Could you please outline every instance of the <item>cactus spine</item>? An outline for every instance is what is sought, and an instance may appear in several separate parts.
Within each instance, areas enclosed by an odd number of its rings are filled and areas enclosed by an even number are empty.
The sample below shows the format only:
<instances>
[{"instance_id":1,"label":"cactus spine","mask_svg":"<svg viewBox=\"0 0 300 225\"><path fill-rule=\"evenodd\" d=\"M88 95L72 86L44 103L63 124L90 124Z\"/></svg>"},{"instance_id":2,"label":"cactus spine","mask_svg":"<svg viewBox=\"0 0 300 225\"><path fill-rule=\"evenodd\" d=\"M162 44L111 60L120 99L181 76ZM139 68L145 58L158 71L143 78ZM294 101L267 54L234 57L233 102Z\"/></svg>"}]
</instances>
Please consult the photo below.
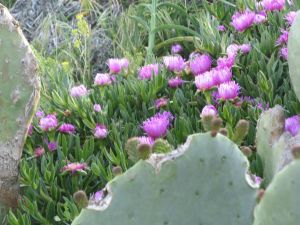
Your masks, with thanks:
<instances>
[{"instance_id":1,"label":"cactus spine","mask_svg":"<svg viewBox=\"0 0 300 225\"><path fill-rule=\"evenodd\" d=\"M18 194L18 164L22 154L22 150L26 135L33 113L38 101L40 86L36 71L37 66L36 61L27 41L23 35L17 21L15 21L6 8L0 4L0 124L1 122L0 131L0 223L5 225L5 216L7 208L16 206Z\"/></svg>"}]
</instances>

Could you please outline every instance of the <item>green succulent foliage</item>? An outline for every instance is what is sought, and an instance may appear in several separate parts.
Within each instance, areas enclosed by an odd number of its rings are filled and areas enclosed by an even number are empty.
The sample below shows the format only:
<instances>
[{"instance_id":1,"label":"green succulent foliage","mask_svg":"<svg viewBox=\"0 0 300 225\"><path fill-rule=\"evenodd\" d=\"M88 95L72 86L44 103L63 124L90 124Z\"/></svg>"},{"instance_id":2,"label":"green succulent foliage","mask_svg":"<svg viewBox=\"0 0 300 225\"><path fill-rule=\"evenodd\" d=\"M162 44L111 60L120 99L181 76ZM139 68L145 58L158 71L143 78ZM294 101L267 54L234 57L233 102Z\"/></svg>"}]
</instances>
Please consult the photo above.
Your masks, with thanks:
<instances>
[{"instance_id":1,"label":"green succulent foliage","mask_svg":"<svg viewBox=\"0 0 300 225\"><path fill-rule=\"evenodd\" d=\"M298 194L300 187L299 173L300 169L300 160L296 159L290 164L275 176L272 182L268 187L264 193L262 199L256 207L254 213L255 218L254 225L281 225L286 224L291 225L295 225L299 224L300 218L299 209L300 199Z\"/></svg>"},{"instance_id":2,"label":"green succulent foliage","mask_svg":"<svg viewBox=\"0 0 300 225\"><path fill-rule=\"evenodd\" d=\"M164 224L180 225L184 224L241 225L252 225L252 210L255 204L256 190L244 179L248 169L248 162L234 143L224 136L220 135L214 138L209 133L190 135L186 143L173 152L157 158L153 154L149 161L140 161L126 172L112 180L106 187L107 195L99 204L95 203L82 211L79 217L74 220L73 225L91 225L110 224L121 225L134 225L143 224L147 225Z\"/></svg>"},{"instance_id":3,"label":"green succulent foliage","mask_svg":"<svg viewBox=\"0 0 300 225\"><path fill-rule=\"evenodd\" d=\"M290 75L292 85L294 89L295 93L299 100L300 100L300 69L299 65L300 49L300 42L299 38L300 28L300 15L299 10L289 33L288 50L288 59Z\"/></svg>"}]
</instances>

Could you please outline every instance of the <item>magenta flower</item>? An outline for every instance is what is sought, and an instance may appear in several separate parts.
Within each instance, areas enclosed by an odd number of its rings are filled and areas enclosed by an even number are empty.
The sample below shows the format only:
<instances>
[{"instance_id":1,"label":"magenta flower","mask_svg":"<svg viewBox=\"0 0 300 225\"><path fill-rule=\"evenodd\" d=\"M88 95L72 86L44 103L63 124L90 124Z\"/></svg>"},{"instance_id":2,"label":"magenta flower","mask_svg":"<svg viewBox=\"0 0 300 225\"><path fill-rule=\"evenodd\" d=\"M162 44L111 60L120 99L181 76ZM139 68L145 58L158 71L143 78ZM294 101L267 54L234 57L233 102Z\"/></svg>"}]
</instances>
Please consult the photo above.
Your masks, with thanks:
<instances>
[{"instance_id":1,"label":"magenta flower","mask_svg":"<svg viewBox=\"0 0 300 225\"><path fill-rule=\"evenodd\" d=\"M237 12L232 16L232 20L231 24L237 31L242 32L244 31L253 25L255 18L256 14L250 10L246 10L246 11L239 13L241 12Z\"/></svg>"},{"instance_id":2,"label":"magenta flower","mask_svg":"<svg viewBox=\"0 0 300 225\"><path fill-rule=\"evenodd\" d=\"M292 25L297 15L297 12L293 11L289 12L285 17L285 18L289 25Z\"/></svg>"},{"instance_id":3,"label":"magenta flower","mask_svg":"<svg viewBox=\"0 0 300 225\"><path fill-rule=\"evenodd\" d=\"M226 31L226 27L223 25L219 25L217 29L219 30L217 31L225 32Z\"/></svg>"},{"instance_id":4,"label":"magenta flower","mask_svg":"<svg viewBox=\"0 0 300 225\"><path fill-rule=\"evenodd\" d=\"M183 49L181 45L177 43L177 44L172 45L171 49L171 53L173 54L177 54L183 51Z\"/></svg>"},{"instance_id":5,"label":"magenta flower","mask_svg":"<svg viewBox=\"0 0 300 225\"><path fill-rule=\"evenodd\" d=\"M190 63L189 63L191 71L195 76L203 73L209 70L210 70L212 64L212 60L210 56L206 54L203 55L197 54L190 60Z\"/></svg>"},{"instance_id":6,"label":"magenta flower","mask_svg":"<svg viewBox=\"0 0 300 225\"><path fill-rule=\"evenodd\" d=\"M92 202L93 200L96 204L100 202L105 196L104 195L104 191L102 190L98 191L97 191L92 198Z\"/></svg>"},{"instance_id":7,"label":"magenta flower","mask_svg":"<svg viewBox=\"0 0 300 225\"><path fill-rule=\"evenodd\" d=\"M288 48L284 47L286 48L281 48L280 51L280 56L286 60L288 60Z\"/></svg>"},{"instance_id":8,"label":"magenta flower","mask_svg":"<svg viewBox=\"0 0 300 225\"><path fill-rule=\"evenodd\" d=\"M37 158L42 156L45 152L44 148L42 147L37 147L34 152L34 156Z\"/></svg>"},{"instance_id":9,"label":"magenta flower","mask_svg":"<svg viewBox=\"0 0 300 225\"><path fill-rule=\"evenodd\" d=\"M45 117L40 119L39 124L40 128L44 131L48 131L52 130L58 126L58 122L56 116L52 114L50 114Z\"/></svg>"},{"instance_id":10,"label":"magenta flower","mask_svg":"<svg viewBox=\"0 0 300 225\"><path fill-rule=\"evenodd\" d=\"M76 130L74 125L66 123L64 123L59 127L59 131L62 133L72 134L75 133L75 129Z\"/></svg>"},{"instance_id":11,"label":"magenta flower","mask_svg":"<svg viewBox=\"0 0 300 225\"><path fill-rule=\"evenodd\" d=\"M174 88L176 88L182 85L183 84L183 80L179 77L174 77L176 78L171 78L168 82L169 87Z\"/></svg>"},{"instance_id":12,"label":"magenta flower","mask_svg":"<svg viewBox=\"0 0 300 225\"><path fill-rule=\"evenodd\" d=\"M185 65L184 59L179 55L175 55L177 56L165 56L163 59L164 63L168 70L172 71L173 72L180 72L184 69Z\"/></svg>"},{"instance_id":13,"label":"magenta flower","mask_svg":"<svg viewBox=\"0 0 300 225\"><path fill-rule=\"evenodd\" d=\"M214 83L215 85L219 85L226 82L230 81L232 77L232 72L230 68L226 67L222 68L215 68L211 71L214 81Z\"/></svg>"},{"instance_id":14,"label":"magenta flower","mask_svg":"<svg viewBox=\"0 0 300 225\"><path fill-rule=\"evenodd\" d=\"M102 110L101 105L99 104L94 104L93 108L95 112L101 112Z\"/></svg>"},{"instance_id":15,"label":"magenta flower","mask_svg":"<svg viewBox=\"0 0 300 225\"><path fill-rule=\"evenodd\" d=\"M285 44L288 42L289 32L283 29L281 29L281 34L277 40L276 41L276 45L280 45Z\"/></svg>"},{"instance_id":16,"label":"magenta flower","mask_svg":"<svg viewBox=\"0 0 300 225\"><path fill-rule=\"evenodd\" d=\"M173 118L172 114L169 112L164 112L162 113L158 113L156 114L152 117L143 122L143 123L142 127L145 133L150 137L154 139L158 138L163 137L167 134L168 127L170 126L170 122Z\"/></svg>"},{"instance_id":17,"label":"magenta flower","mask_svg":"<svg viewBox=\"0 0 300 225\"><path fill-rule=\"evenodd\" d=\"M217 61L217 68L223 68L227 67L228 68L232 68L234 66L235 62L235 58L233 57L221 57L223 58L219 58Z\"/></svg>"},{"instance_id":18,"label":"magenta flower","mask_svg":"<svg viewBox=\"0 0 300 225\"><path fill-rule=\"evenodd\" d=\"M146 65L140 68L138 73L139 73L138 75L139 79L143 80L148 79L148 80L152 78L152 75L158 75L159 69L159 68L158 64L148 64L150 65Z\"/></svg>"},{"instance_id":19,"label":"magenta flower","mask_svg":"<svg viewBox=\"0 0 300 225\"><path fill-rule=\"evenodd\" d=\"M231 82L227 82L219 85L221 86L218 87L217 98L220 99L225 100L234 99L238 96L240 88L240 86L234 81L229 81Z\"/></svg>"},{"instance_id":20,"label":"magenta flower","mask_svg":"<svg viewBox=\"0 0 300 225\"><path fill-rule=\"evenodd\" d=\"M161 98L160 98L155 101L155 105L156 109L158 109L162 107L167 105L169 101L167 98L163 97Z\"/></svg>"},{"instance_id":21,"label":"magenta flower","mask_svg":"<svg viewBox=\"0 0 300 225\"><path fill-rule=\"evenodd\" d=\"M265 10L270 11L279 11L283 9L285 5L286 0L263 0L262 3L263 6Z\"/></svg>"},{"instance_id":22,"label":"magenta flower","mask_svg":"<svg viewBox=\"0 0 300 225\"><path fill-rule=\"evenodd\" d=\"M262 182L262 178L258 176L254 175L253 174L253 179L256 185L260 186L261 182Z\"/></svg>"},{"instance_id":23,"label":"magenta flower","mask_svg":"<svg viewBox=\"0 0 300 225\"><path fill-rule=\"evenodd\" d=\"M40 118L44 117L44 112L40 110L38 111L37 111L35 115L36 115L36 117L40 119Z\"/></svg>"},{"instance_id":24,"label":"magenta flower","mask_svg":"<svg viewBox=\"0 0 300 225\"><path fill-rule=\"evenodd\" d=\"M78 86L72 87L70 91L70 95L75 98L79 98L87 95L88 93L88 92L85 86L84 85L80 85Z\"/></svg>"},{"instance_id":25,"label":"magenta flower","mask_svg":"<svg viewBox=\"0 0 300 225\"><path fill-rule=\"evenodd\" d=\"M216 84L214 79L211 73L209 72L205 72L204 74L196 76L195 79L195 84L198 90L202 91L209 90L215 86Z\"/></svg>"},{"instance_id":26,"label":"magenta flower","mask_svg":"<svg viewBox=\"0 0 300 225\"><path fill-rule=\"evenodd\" d=\"M299 115L295 115L295 116L290 117L285 120L285 131L290 133L292 136L296 136L299 133L300 129L300 117Z\"/></svg>"},{"instance_id":27,"label":"magenta flower","mask_svg":"<svg viewBox=\"0 0 300 225\"><path fill-rule=\"evenodd\" d=\"M267 21L267 15L265 11L263 10L259 12L255 15L254 22L254 24L259 24L263 23Z\"/></svg>"},{"instance_id":28,"label":"magenta flower","mask_svg":"<svg viewBox=\"0 0 300 225\"><path fill-rule=\"evenodd\" d=\"M110 70L110 73L113 74L119 74L123 69L127 69L129 65L129 63L128 59L125 58L121 59L114 58L110 58L109 60L108 58L107 64Z\"/></svg>"},{"instance_id":29,"label":"magenta flower","mask_svg":"<svg viewBox=\"0 0 300 225\"><path fill-rule=\"evenodd\" d=\"M154 139L150 137L142 136L140 137L138 137L139 144L147 144L151 146L154 144Z\"/></svg>"},{"instance_id":30,"label":"magenta flower","mask_svg":"<svg viewBox=\"0 0 300 225\"><path fill-rule=\"evenodd\" d=\"M244 54L248 54L251 50L252 49L250 44L242 44L240 47L241 53Z\"/></svg>"},{"instance_id":31,"label":"magenta flower","mask_svg":"<svg viewBox=\"0 0 300 225\"><path fill-rule=\"evenodd\" d=\"M112 82L110 75L106 73L102 74L103 73L100 73L96 74L96 76L94 82L95 85L103 86L111 84Z\"/></svg>"},{"instance_id":32,"label":"magenta flower","mask_svg":"<svg viewBox=\"0 0 300 225\"><path fill-rule=\"evenodd\" d=\"M103 139L107 137L108 133L108 131L105 125L99 124L97 124L95 129L94 130L94 137L98 139Z\"/></svg>"},{"instance_id":33,"label":"magenta flower","mask_svg":"<svg viewBox=\"0 0 300 225\"><path fill-rule=\"evenodd\" d=\"M57 142L50 142L48 143L47 144L48 148L50 152L54 152L53 151L57 150L58 146Z\"/></svg>"},{"instance_id":34,"label":"magenta flower","mask_svg":"<svg viewBox=\"0 0 300 225\"><path fill-rule=\"evenodd\" d=\"M62 172L66 172L64 171L71 172L73 174L78 171L80 170L84 170L87 169L87 165L84 163L70 163L68 164L62 168Z\"/></svg>"},{"instance_id":35,"label":"magenta flower","mask_svg":"<svg viewBox=\"0 0 300 225\"><path fill-rule=\"evenodd\" d=\"M233 58L235 58L237 55L240 48L240 46L236 44L232 44L228 46L226 50L226 52L228 56L228 57Z\"/></svg>"},{"instance_id":36,"label":"magenta flower","mask_svg":"<svg viewBox=\"0 0 300 225\"><path fill-rule=\"evenodd\" d=\"M206 105L202 110L201 114L200 115L201 118L209 116L212 117L216 117L218 114L218 112L216 108L212 105Z\"/></svg>"}]
</instances>

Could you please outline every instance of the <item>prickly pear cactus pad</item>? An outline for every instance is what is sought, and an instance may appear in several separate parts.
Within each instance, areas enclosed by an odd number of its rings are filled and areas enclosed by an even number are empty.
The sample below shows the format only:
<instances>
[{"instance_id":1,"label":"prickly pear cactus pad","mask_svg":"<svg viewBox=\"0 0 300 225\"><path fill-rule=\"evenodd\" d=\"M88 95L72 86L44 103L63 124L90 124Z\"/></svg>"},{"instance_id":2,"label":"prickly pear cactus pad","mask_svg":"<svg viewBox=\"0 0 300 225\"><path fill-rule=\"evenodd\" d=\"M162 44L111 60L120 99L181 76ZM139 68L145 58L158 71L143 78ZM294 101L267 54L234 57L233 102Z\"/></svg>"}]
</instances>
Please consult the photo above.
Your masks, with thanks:
<instances>
[{"instance_id":1,"label":"prickly pear cactus pad","mask_svg":"<svg viewBox=\"0 0 300 225\"><path fill-rule=\"evenodd\" d=\"M36 61L30 48L28 43L24 37L18 24L13 18L5 7L0 4L0 201L0 205L14 205L17 196L16 191L18 187L17 183L18 171L18 163L21 156L23 145L33 112L38 101L39 95L39 84L36 71L37 66Z\"/></svg>"},{"instance_id":2,"label":"prickly pear cactus pad","mask_svg":"<svg viewBox=\"0 0 300 225\"><path fill-rule=\"evenodd\" d=\"M254 225L299 225L300 217L299 209L300 201L300 194L299 196L300 184L299 174L300 168L300 160L298 159L293 162L276 175L271 183L265 192L260 202L255 209L255 220Z\"/></svg>"},{"instance_id":3,"label":"prickly pear cactus pad","mask_svg":"<svg viewBox=\"0 0 300 225\"><path fill-rule=\"evenodd\" d=\"M295 93L299 100L300 100L300 68L299 64L300 54L300 15L299 10L290 31L289 33L288 48L288 60L290 76L292 85L294 89Z\"/></svg>"},{"instance_id":4,"label":"prickly pear cactus pad","mask_svg":"<svg viewBox=\"0 0 300 225\"><path fill-rule=\"evenodd\" d=\"M72 225L106 225L110 224L117 225L181 225L185 224L192 225L249 225L253 223L253 209L255 205L256 190L247 173L248 169L248 162L234 143L222 135L212 136L208 133L191 135L185 144L178 149L168 154L154 154L146 161L142 160L122 175L118 176L106 186L106 196L100 202L91 204L81 212L80 216L75 219Z\"/></svg>"}]
</instances>

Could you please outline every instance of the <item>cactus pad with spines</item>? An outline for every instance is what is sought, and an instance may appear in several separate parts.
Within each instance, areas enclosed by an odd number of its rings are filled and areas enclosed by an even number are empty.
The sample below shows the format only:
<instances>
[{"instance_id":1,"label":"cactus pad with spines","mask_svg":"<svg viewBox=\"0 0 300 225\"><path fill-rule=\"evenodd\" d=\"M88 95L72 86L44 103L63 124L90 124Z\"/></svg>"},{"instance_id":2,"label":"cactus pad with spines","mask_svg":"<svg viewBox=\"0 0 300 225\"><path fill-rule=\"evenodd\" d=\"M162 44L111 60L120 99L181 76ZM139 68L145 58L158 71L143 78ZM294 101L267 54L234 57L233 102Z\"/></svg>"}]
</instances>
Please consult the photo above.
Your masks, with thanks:
<instances>
[{"instance_id":1,"label":"cactus pad with spines","mask_svg":"<svg viewBox=\"0 0 300 225\"><path fill-rule=\"evenodd\" d=\"M40 87L36 72L37 66L35 58L30 48L28 43L24 37L17 21L15 21L6 8L0 4L0 124L1 122L0 131L0 198L1 204L7 207L9 205L14 206L17 196L18 163L21 157L22 150L28 128L33 115L33 112L37 104L39 97L39 91Z\"/></svg>"},{"instance_id":2,"label":"cactus pad with spines","mask_svg":"<svg viewBox=\"0 0 300 225\"><path fill-rule=\"evenodd\" d=\"M235 144L223 135L212 136L208 133L191 135L183 146L167 154L153 154L147 161L141 160L131 168L123 174L113 179L105 188L106 196L98 203L93 202L74 220L73 225L105 225L109 224L118 225L181 225L185 224L194 225L206 224L215 225L251 225L253 221L253 210L255 203L256 189L246 174L248 170L248 161Z\"/></svg>"}]
</instances>

